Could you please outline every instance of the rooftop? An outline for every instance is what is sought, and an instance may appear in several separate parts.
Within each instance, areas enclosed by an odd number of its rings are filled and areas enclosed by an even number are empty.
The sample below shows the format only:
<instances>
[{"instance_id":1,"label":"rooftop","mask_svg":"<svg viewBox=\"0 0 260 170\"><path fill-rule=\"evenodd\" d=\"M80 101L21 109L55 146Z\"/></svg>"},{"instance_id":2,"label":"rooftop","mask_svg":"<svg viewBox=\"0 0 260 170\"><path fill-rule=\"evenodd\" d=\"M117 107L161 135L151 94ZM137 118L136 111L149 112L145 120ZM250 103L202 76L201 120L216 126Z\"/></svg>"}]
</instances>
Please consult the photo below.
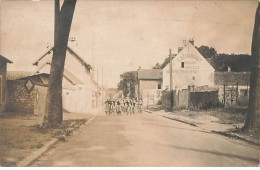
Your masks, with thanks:
<instances>
[{"instance_id":1,"label":"rooftop","mask_svg":"<svg viewBox=\"0 0 260 170\"><path fill-rule=\"evenodd\" d=\"M162 78L162 69L142 69L138 71L138 79L143 80L161 80Z\"/></svg>"},{"instance_id":2,"label":"rooftop","mask_svg":"<svg viewBox=\"0 0 260 170\"><path fill-rule=\"evenodd\" d=\"M69 53L70 53L79 60L80 63L81 61L82 66L83 64L85 68L89 70L92 69L93 69L90 64L89 64L80 56L75 52L76 51L71 48L72 47L67 46L67 49ZM37 66L40 60L42 60L46 55L50 54L54 47L52 47L50 48L37 59L33 64L34 65L36 65Z\"/></svg>"},{"instance_id":3,"label":"rooftop","mask_svg":"<svg viewBox=\"0 0 260 170\"><path fill-rule=\"evenodd\" d=\"M7 80L15 80L22 79L27 77L35 75L34 74L34 72L24 71L7 71L7 76L6 74Z\"/></svg>"},{"instance_id":4,"label":"rooftop","mask_svg":"<svg viewBox=\"0 0 260 170\"><path fill-rule=\"evenodd\" d=\"M225 85L236 85L238 82L238 85L242 86L246 86L250 84L250 72L215 72L214 80L214 84L217 85L224 85L225 82Z\"/></svg>"},{"instance_id":5,"label":"rooftop","mask_svg":"<svg viewBox=\"0 0 260 170\"><path fill-rule=\"evenodd\" d=\"M3 60L8 63L14 63L5 57L1 55L0 54L0 59Z\"/></svg>"}]
</instances>

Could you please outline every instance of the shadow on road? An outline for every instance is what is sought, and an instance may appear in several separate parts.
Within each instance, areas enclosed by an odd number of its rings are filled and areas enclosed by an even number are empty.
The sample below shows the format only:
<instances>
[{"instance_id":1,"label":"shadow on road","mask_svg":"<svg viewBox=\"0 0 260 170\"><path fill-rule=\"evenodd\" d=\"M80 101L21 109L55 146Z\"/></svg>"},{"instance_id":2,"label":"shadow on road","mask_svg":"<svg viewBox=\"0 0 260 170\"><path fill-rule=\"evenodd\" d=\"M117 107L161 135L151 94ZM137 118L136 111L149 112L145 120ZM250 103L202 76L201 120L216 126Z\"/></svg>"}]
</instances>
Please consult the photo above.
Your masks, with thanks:
<instances>
[{"instance_id":1,"label":"shadow on road","mask_svg":"<svg viewBox=\"0 0 260 170\"><path fill-rule=\"evenodd\" d=\"M228 153L223 153L214 151L204 150L192 148L181 147L179 146L172 145L169 147L172 147L178 149L193 151L198 152L212 154L220 156L224 156L226 157L239 159L248 161L253 162L257 164L259 163L259 160L253 158L247 157L242 156Z\"/></svg>"}]
</instances>

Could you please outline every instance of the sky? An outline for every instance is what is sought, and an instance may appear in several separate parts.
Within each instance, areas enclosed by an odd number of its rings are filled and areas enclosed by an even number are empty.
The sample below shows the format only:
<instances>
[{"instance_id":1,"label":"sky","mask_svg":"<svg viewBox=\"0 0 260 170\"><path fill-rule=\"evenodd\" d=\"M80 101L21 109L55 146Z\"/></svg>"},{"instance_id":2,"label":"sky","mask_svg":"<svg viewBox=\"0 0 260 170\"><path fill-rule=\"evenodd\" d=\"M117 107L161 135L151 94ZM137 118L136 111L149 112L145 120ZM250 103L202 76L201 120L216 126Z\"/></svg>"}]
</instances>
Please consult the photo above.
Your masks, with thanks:
<instances>
[{"instance_id":1,"label":"sky","mask_svg":"<svg viewBox=\"0 0 260 170\"><path fill-rule=\"evenodd\" d=\"M102 69L103 66L103 82L106 87L116 87L120 79L120 75L124 72L137 70L139 66L145 69L152 68L157 62L162 63L168 55L170 49L176 54L183 41L193 38L196 46L206 45L215 48L218 53L223 53L250 54L255 12L258 4L258 0L236 1L176 1L172 0L164 1L157 0L128 1L120 0L116 1L110 0L99 1L89 0L78 0L76 6L71 29L70 36L77 39L73 42L69 42L69 46L73 47L74 50L88 62L95 65L95 70L98 70L99 83L101 83ZM35 69L31 64L46 51L48 47L53 46L54 26L54 1L50 0L30 1L32 0L15 0L11 1L4 0L0 0L0 54L8 58L15 63L8 65L8 70L27 71L31 71Z\"/></svg>"}]
</instances>

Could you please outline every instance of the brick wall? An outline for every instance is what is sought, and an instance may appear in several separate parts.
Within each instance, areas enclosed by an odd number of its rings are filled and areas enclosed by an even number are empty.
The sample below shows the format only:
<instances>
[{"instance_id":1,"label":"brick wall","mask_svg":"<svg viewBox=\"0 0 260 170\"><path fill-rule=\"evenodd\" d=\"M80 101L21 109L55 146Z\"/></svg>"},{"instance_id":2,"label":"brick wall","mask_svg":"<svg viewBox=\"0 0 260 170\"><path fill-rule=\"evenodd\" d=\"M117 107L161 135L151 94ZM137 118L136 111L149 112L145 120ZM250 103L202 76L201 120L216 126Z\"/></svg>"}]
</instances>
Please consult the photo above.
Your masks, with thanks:
<instances>
[{"instance_id":1,"label":"brick wall","mask_svg":"<svg viewBox=\"0 0 260 170\"><path fill-rule=\"evenodd\" d=\"M13 112L26 113L32 113L33 115L34 109L34 101L36 94L35 90L32 90L29 94L24 85L27 79L23 79L21 80L15 80L7 81L8 97L7 107L7 111Z\"/></svg>"}]
</instances>

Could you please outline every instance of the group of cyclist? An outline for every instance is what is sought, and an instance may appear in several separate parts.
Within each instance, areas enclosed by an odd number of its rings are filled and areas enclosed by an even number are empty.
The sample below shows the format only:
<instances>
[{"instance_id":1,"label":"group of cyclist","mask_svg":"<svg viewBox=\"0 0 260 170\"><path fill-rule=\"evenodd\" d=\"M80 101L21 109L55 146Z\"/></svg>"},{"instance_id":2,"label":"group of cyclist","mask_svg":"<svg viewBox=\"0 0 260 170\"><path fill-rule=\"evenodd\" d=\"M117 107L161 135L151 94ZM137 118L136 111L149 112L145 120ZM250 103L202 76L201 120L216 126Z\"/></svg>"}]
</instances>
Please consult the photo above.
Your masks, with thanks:
<instances>
[{"instance_id":1,"label":"group of cyclist","mask_svg":"<svg viewBox=\"0 0 260 170\"><path fill-rule=\"evenodd\" d=\"M132 99L126 99L121 98L117 99L107 99L105 103L105 110L106 114L110 115L114 113L118 114L116 115L121 115L123 112L127 114L142 113L142 100Z\"/></svg>"}]
</instances>

